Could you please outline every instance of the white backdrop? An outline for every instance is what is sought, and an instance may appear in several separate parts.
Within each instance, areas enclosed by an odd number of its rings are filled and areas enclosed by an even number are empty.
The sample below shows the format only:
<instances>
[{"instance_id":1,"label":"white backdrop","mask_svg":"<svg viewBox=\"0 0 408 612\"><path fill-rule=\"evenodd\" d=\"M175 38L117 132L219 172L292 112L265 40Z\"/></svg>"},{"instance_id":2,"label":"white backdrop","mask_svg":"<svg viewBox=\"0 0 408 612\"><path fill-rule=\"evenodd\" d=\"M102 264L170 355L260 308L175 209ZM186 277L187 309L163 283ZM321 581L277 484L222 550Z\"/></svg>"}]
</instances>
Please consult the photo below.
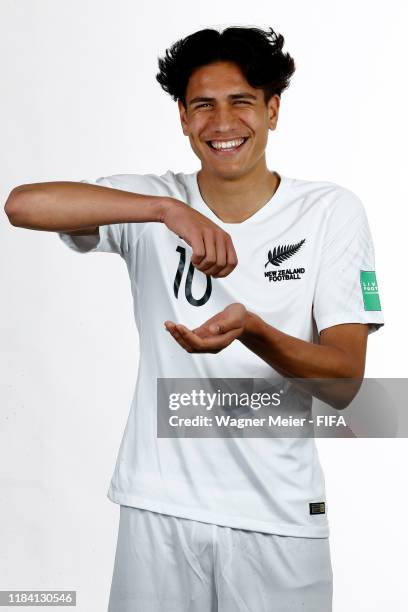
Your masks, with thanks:
<instances>
[{"instance_id":1,"label":"white backdrop","mask_svg":"<svg viewBox=\"0 0 408 612\"><path fill-rule=\"evenodd\" d=\"M283 94L278 129L270 134L268 166L290 177L334 181L355 191L365 204L375 245L377 276L386 325L369 338L366 377L406 377L405 283L407 96L405 78L407 8L403 1L348 0L303 2L282 0L232 1L195 3L185 0L164 3L126 0L2 0L0 17L1 107L0 195L3 203L14 185L38 181L91 179L119 172L193 171L199 166L179 126L176 104L156 84L157 58L175 40L202 27L236 25L272 26L286 37L286 47L298 65L289 90ZM126 267L120 257L104 253L81 255L68 251L55 234L11 227L1 208L1 268L0 551L0 590L35 589L77 589L79 612L100 612L106 610L115 551L119 509L105 497L129 409L138 366L138 344ZM334 576L334 612L405 611L408 591L405 568L408 440L317 440L326 477Z\"/></svg>"}]
</instances>

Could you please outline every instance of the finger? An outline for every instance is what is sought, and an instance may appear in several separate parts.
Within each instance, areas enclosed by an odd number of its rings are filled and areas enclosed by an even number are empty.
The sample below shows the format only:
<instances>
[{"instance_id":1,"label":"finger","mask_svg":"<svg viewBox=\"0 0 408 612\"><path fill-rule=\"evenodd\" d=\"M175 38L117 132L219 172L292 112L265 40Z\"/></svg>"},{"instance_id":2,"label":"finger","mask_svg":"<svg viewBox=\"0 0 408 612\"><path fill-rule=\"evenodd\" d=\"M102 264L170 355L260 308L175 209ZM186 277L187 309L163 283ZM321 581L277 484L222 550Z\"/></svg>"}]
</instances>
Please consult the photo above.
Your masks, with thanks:
<instances>
[{"instance_id":1,"label":"finger","mask_svg":"<svg viewBox=\"0 0 408 612\"><path fill-rule=\"evenodd\" d=\"M227 318L223 319L219 318L213 322L208 326L209 330L212 334L222 335L230 331L234 331L240 329L241 325L239 324L237 320L232 319L228 320Z\"/></svg>"},{"instance_id":2,"label":"finger","mask_svg":"<svg viewBox=\"0 0 408 612\"><path fill-rule=\"evenodd\" d=\"M201 327L194 330L192 330L194 334L198 336L201 339L206 339L206 338L215 336L218 333L207 326L201 326Z\"/></svg>"},{"instance_id":3,"label":"finger","mask_svg":"<svg viewBox=\"0 0 408 612\"><path fill-rule=\"evenodd\" d=\"M225 268L227 261L227 253L224 232L217 232L215 236L216 256L216 264L211 268L206 271L206 273L214 277L218 277L219 272Z\"/></svg>"},{"instance_id":4,"label":"finger","mask_svg":"<svg viewBox=\"0 0 408 612\"><path fill-rule=\"evenodd\" d=\"M180 324L177 327L177 332L181 340L193 350L198 352L201 348L202 344L202 339L195 333L184 326Z\"/></svg>"},{"instance_id":5,"label":"finger","mask_svg":"<svg viewBox=\"0 0 408 612\"><path fill-rule=\"evenodd\" d=\"M220 334L225 333L226 330L223 330L222 326L218 323L212 323L209 327L209 331L213 334Z\"/></svg>"},{"instance_id":6,"label":"finger","mask_svg":"<svg viewBox=\"0 0 408 612\"><path fill-rule=\"evenodd\" d=\"M237 330L235 329L222 334L202 339L198 337L184 326L178 326L180 333L185 341L196 351L204 352L208 351L219 350L229 345L237 336Z\"/></svg>"},{"instance_id":7,"label":"finger","mask_svg":"<svg viewBox=\"0 0 408 612\"><path fill-rule=\"evenodd\" d=\"M227 253L224 235L224 232L216 232L215 236L214 236L216 252L216 263L210 268L206 270L206 274L217 277L220 271L225 268L227 261Z\"/></svg>"},{"instance_id":8,"label":"finger","mask_svg":"<svg viewBox=\"0 0 408 612\"><path fill-rule=\"evenodd\" d=\"M182 339L178 331L177 332L176 324L170 321L166 321L165 323L165 327L166 329L172 336L176 341L182 340ZM185 348L187 347L182 347Z\"/></svg>"},{"instance_id":9,"label":"finger","mask_svg":"<svg viewBox=\"0 0 408 612\"><path fill-rule=\"evenodd\" d=\"M227 243L227 267L231 267L231 271L236 267L238 263L238 259L236 251L234 245L230 236L228 236Z\"/></svg>"},{"instance_id":10,"label":"finger","mask_svg":"<svg viewBox=\"0 0 408 612\"><path fill-rule=\"evenodd\" d=\"M193 266L197 267L201 263L204 258L206 253L204 241L202 236L200 233L196 233L192 238L191 242L192 252L191 263L192 261Z\"/></svg>"},{"instance_id":11,"label":"finger","mask_svg":"<svg viewBox=\"0 0 408 612\"><path fill-rule=\"evenodd\" d=\"M233 328L231 327L219 322L216 318L213 322L209 321L207 322L199 328L192 330L194 334L195 334L202 338L206 336L218 334L222 333L226 333L226 332Z\"/></svg>"},{"instance_id":12,"label":"finger","mask_svg":"<svg viewBox=\"0 0 408 612\"><path fill-rule=\"evenodd\" d=\"M196 328L191 331L201 336L202 338L204 333L207 335L212 332L208 331L211 324L220 320L221 313L217 313L211 317L202 324Z\"/></svg>"},{"instance_id":13,"label":"finger","mask_svg":"<svg viewBox=\"0 0 408 612\"><path fill-rule=\"evenodd\" d=\"M192 332L201 338L206 338L206 337L211 335L211 333L204 325L194 329L193 328Z\"/></svg>"},{"instance_id":14,"label":"finger","mask_svg":"<svg viewBox=\"0 0 408 612\"><path fill-rule=\"evenodd\" d=\"M225 241L225 245L227 258L226 265L223 270L219 271L218 277L220 278L224 277L228 275L234 270L238 263L237 255L231 237L227 233Z\"/></svg>"},{"instance_id":15,"label":"finger","mask_svg":"<svg viewBox=\"0 0 408 612\"><path fill-rule=\"evenodd\" d=\"M173 328L175 324L172 322L168 320L164 322L164 326L166 330L166 331L170 332L172 328Z\"/></svg>"},{"instance_id":16,"label":"finger","mask_svg":"<svg viewBox=\"0 0 408 612\"><path fill-rule=\"evenodd\" d=\"M176 326L174 328L170 330L170 332L173 337L178 343L178 344L188 352L192 352L192 348L188 342L185 339L183 335L181 335Z\"/></svg>"},{"instance_id":17,"label":"finger","mask_svg":"<svg viewBox=\"0 0 408 612\"><path fill-rule=\"evenodd\" d=\"M216 250L215 246L214 235L212 231L208 231L204 230L202 235L203 237L205 249L205 256L204 258L197 267L201 271L207 274L207 270L213 267L216 262Z\"/></svg>"}]
</instances>

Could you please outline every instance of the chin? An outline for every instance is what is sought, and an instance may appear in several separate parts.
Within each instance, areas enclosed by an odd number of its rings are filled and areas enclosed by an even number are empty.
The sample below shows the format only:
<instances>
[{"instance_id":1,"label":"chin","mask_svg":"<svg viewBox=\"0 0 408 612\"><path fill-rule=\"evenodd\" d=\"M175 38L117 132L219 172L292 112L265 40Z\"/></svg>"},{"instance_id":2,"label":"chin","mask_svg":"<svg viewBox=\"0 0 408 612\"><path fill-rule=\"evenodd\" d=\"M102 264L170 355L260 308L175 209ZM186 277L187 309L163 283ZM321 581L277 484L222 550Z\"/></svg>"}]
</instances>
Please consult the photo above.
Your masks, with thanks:
<instances>
[{"instance_id":1,"label":"chin","mask_svg":"<svg viewBox=\"0 0 408 612\"><path fill-rule=\"evenodd\" d=\"M227 167L223 167L211 165L203 165L203 169L205 168L206 172L207 172L225 180L230 180L237 179L245 175L247 171L247 168L243 166Z\"/></svg>"}]
</instances>

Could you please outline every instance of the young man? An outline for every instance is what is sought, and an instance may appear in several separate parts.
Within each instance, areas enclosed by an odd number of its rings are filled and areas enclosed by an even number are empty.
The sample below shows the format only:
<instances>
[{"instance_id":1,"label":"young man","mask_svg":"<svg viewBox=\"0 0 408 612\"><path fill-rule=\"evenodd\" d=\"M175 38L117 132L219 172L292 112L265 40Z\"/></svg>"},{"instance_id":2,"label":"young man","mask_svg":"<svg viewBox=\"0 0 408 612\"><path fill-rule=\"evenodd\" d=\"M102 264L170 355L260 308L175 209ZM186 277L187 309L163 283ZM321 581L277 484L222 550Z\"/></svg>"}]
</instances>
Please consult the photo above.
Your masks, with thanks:
<instances>
[{"instance_id":1,"label":"young man","mask_svg":"<svg viewBox=\"0 0 408 612\"><path fill-rule=\"evenodd\" d=\"M108 494L120 507L119 533L109 605L109 612L191 611L330 612L332 597L332 578L324 481L313 438L157 438L156 383L158 378L238 378L269 379L274 376L310 379L363 378L367 336L384 324L377 294L366 297L364 281L375 279L373 246L364 207L356 195L334 183L292 179L267 169L265 154L269 130L276 130L281 96L295 69L293 58L282 50L284 38L273 31L232 27L223 31L203 30L175 43L159 61L158 82L178 103L182 128L202 166L193 174L113 175L90 184L63 182L23 185L13 190L5 207L12 225L57 232L66 245L80 253L102 251L120 254L128 267L140 340L140 365L133 401Z\"/></svg>"}]
</instances>

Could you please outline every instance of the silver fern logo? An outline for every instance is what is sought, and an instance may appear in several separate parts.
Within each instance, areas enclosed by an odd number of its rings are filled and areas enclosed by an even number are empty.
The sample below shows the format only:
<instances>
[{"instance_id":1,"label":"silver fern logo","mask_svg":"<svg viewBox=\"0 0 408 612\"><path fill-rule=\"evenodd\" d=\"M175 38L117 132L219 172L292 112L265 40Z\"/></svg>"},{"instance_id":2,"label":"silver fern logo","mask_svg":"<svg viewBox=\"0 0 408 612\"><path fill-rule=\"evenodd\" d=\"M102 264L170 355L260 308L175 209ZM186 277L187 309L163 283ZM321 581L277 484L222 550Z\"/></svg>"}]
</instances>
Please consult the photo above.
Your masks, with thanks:
<instances>
[{"instance_id":1,"label":"silver fern logo","mask_svg":"<svg viewBox=\"0 0 408 612\"><path fill-rule=\"evenodd\" d=\"M269 265L279 267L285 261L297 253L302 247L306 240L303 239L299 242L294 244L284 245L279 245L272 250L268 250L267 261L265 264L265 269ZM305 270L304 268L296 268L294 269L282 269L276 270L272 269L264 272L264 276L268 278L270 282L272 281L293 280L300 279Z\"/></svg>"},{"instance_id":2,"label":"silver fern logo","mask_svg":"<svg viewBox=\"0 0 408 612\"><path fill-rule=\"evenodd\" d=\"M299 242L300 243L284 246L279 246L274 248L272 253L271 249L268 252L268 260L265 265L265 269L269 263L275 266L280 266L281 263L289 258L299 251L299 250L305 242L305 238Z\"/></svg>"}]
</instances>

